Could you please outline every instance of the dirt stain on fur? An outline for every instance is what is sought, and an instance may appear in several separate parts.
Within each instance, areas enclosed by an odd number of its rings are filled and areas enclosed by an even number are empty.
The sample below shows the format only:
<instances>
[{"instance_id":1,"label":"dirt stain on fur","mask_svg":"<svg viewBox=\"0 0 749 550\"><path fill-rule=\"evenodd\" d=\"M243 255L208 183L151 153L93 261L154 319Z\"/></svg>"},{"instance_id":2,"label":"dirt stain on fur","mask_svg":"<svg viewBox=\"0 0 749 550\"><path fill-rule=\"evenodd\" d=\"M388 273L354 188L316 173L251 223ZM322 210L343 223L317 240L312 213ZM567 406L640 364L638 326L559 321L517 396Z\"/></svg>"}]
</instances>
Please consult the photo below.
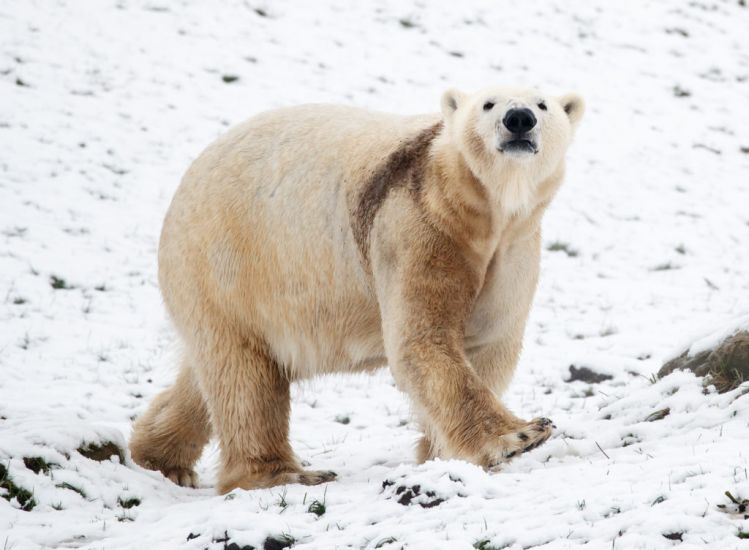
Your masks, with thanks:
<instances>
[{"instance_id":1,"label":"dirt stain on fur","mask_svg":"<svg viewBox=\"0 0 749 550\"><path fill-rule=\"evenodd\" d=\"M363 258L368 262L369 256L369 235L377 213L390 191L398 187L404 187L408 188L418 195L422 184L429 150L432 143L443 128L444 123L440 122L430 127L425 129L411 139L404 142L394 151L385 160L372 174L365 184L357 202L355 210L351 214L351 221L354 238Z\"/></svg>"}]
</instances>

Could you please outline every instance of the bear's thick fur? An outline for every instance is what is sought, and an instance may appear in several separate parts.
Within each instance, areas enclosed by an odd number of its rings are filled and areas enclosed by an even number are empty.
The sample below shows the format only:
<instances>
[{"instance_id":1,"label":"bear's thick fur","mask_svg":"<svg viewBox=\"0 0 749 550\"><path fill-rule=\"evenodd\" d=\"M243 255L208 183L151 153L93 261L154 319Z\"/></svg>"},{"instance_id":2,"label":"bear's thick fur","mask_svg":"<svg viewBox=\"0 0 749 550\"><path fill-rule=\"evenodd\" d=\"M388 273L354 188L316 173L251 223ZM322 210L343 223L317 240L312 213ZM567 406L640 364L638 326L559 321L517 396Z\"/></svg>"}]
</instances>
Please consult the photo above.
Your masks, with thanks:
<instances>
[{"instance_id":1,"label":"bear's thick fur","mask_svg":"<svg viewBox=\"0 0 749 550\"><path fill-rule=\"evenodd\" d=\"M283 109L256 116L213 143L189 168L166 215L159 250L159 281L167 308L184 345L184 359L175 385L158 396L135 425L130 447L136 463L161 471L176 483L195 486L194 464L212 433L219 439L221 453L218 492L291 483L315 484L335 478L333 472L303 471L288 442L290 382L324 373L367 370L389 365L398 386L408 394L425 434L418 446L418 458L460 458L490 468L548 439L552 426L548 419L520 420L498 400L515 368L539 270L541 216L562 181L565 154L584 109L583 99L573 93L557 99L528 89L491 88L470 95L450 90L443 95L441 115L397 116L338 106L310 105Z\"/></svg>"}]
</instances>

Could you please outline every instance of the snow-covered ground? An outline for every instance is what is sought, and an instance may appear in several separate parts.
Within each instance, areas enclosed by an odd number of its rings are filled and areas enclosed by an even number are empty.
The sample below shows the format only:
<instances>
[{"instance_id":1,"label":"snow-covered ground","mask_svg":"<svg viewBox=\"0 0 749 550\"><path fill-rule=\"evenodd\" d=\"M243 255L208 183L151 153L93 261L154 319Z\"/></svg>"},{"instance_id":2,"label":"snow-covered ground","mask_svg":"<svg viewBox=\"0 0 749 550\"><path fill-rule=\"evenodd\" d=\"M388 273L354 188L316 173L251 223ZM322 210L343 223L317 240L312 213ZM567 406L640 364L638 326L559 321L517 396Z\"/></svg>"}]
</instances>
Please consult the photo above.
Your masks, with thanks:
<instances>
[{"instance_id":1,"label":"snow-covered ground","mask_svg":"<svg viewBox=\"0 0 749 550\"><path fill-rule=\"evenodd\" d=\"M24 512L16 499L0 499L0 547L177 548L295 548L471 549L749 548L749 521L725 495L749 499L749 399L738 391L704 394L700 380L681 372L656 382L651 376L669 356L749 310L749 8L744 0L582 1L511 2L504 0L345 2L341 1L0 0L0 462L15 487L33 492L34 509ZM492 475L460 461L414 465L412 448L417 436L406 398L394 388L390 374L324 378L294 388L292 440L298 454L319 469L335 469L340 478L329 485L213 494L216 446L207 449L199 465L203 489L184 489L129 462L89 460L75 450L86 444L110 441L125 447L132 420L173 377L174 336L166 321L156 282L156 246L163 214L182 173L204 146L229 126L270 107L316 101L340 102L405 113L437 110L441 92L450 85L469 89L492 84L532 84L554 92L578 91L588 99L588 112L571 152L567 181L545 219L542 275L518 372L505 400L521 416L549 415L559 428L549 442ZM568 382L570 364L612 376L600 383Z\"/></svg>"}]
</instances>

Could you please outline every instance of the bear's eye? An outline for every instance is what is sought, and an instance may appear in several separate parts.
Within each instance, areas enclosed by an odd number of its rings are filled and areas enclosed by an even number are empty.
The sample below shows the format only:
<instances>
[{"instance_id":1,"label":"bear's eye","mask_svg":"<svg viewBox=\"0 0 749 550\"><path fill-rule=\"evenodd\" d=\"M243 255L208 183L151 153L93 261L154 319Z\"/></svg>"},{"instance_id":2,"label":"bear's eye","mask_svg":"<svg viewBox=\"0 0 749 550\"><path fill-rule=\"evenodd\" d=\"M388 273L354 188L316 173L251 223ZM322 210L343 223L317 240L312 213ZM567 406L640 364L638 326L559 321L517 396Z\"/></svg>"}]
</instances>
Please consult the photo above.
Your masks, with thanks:
<instances>
[{"instance_id":1,"label":"bear's eye","mask_svg":"<svg viewBox=\"0 0 749 550\"><path fill-rule=\"evenodd\" d=\"M494 107L495 103L491 101L488 101L484 103L483 108L484 111L489 111Z\"/></svg>"},{"instance_id":2,"label":"bear's eye","mask_svg":"<svg viewBox=\"0 0 749 550\"><path fill-rule=\"evenodd\" d=\"M538 106L538 108L544 111L548 110L546 105L545 102L539 102L537 106Z\"/></svg>"}]
</instances>

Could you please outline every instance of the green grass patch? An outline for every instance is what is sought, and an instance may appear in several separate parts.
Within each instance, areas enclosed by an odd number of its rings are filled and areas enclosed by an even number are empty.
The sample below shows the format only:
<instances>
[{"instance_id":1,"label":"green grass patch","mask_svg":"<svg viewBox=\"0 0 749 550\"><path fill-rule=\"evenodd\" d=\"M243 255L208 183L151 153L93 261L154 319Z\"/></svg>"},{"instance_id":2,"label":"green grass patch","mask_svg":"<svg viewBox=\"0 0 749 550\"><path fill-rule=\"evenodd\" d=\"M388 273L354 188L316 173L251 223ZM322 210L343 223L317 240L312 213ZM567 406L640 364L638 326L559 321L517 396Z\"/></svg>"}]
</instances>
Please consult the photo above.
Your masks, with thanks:
<instances>
[{"instance_id":1,"label":"green grass patch","mask_svg":"<svg viewBox=\"0 0 749 550\"><path fill-rule=\"evenodd\" d=\"M263 550L282 550L286 548L290 548L296 541L296 539L290 535L286 534L282 534L278 536L271 536L267 537L263 543Z\"/></svg>"},{"instance_id":2,"label":"green grass patch","mask_svg":"<svg viewBox=\"0 0 749 550\"><path fill-rule=\"evenodd\" d=\"M554 241L547 246L546 249L551 252L563 252L569 257L577 257L580 253L575 249L568 243L560 241Z\"/></svg>"},{"instance_id":3,"label":"green grass patch","mask_svg":"<svg viewBox=\"0 0 749 550\"><path fill-rule=\"evenodd\" d=\"M59 488L70 490L79 494L82 498L86 499L87 497L84 491L81 489L69 483L65 482L62 483L57 485L58 489Z\"/></svg>"},{"instance_id":4,"label":"green grass patch","mask_svg":"<svg viewBox=\"0 0 749 550\"><path fill-rule=\"evenodd\" d=\"M141 504L141 500L137 498L133 497L125 499L119 496L118 500L118 504L124 509L128 509L132 508Z\"/></svg>"},{"instance_id":5,"label":"green grass patch","mask_svg":"<svg viewBox=\"0 0 749 550\"><path fill-rule=\"evenodd\" d=\"M0 489L3 490L1 497L10 502L15 499L19 504L21 509L25 511L30 511L36 506L36 502L31 492L26 489L15 484L9 475L7 468L0 464Z\"/></svg>"},{"instance_id":6,"label":"green grass patch","mask_svg":"<svg viewBox=\"0 0 749 550\"><path fill-rule=\"evenodd\" d=\"M326 510L326 506L324 502L322 502L315 500L309 505L308 512L312 513L319 517L325 514Z\"/></svg>"},{"instance_id":7,"label":"green grass patch","mask_svg":"<svg viewBox=\"0 0 749 550\"><path fill-rule=\"evenodd\" d=\"M95 443L87 443L78 448L77 451L84 457L100 462L108 460L113 456L118 456L120 463L124 463L124 453L116 444L110 441L99 444Z\"/></svg>"},{"instance_id":8,"label":"green grass patch","mask_svg":"<svg viewBox=\"0 0 749 550\"><path fill-rule=\"evenodd\" d=\"M55 275L51 275L50 280L50 284L53 289L69 290L74 288L74 286L68 284L66 280L62 278Z\"/></svg>"},{"instance_id":9,"label":"green grass patch","mask_svg":"<svg viewBox=\"0 0 749 550\"><path fill-rule=\"evenodd\" d=\"M25 466L32 471L37 474L42 473L47 474L49 471L52 465L42 458L40 457L24 457L23 460Z\"/></svg>"}]
</instances>

